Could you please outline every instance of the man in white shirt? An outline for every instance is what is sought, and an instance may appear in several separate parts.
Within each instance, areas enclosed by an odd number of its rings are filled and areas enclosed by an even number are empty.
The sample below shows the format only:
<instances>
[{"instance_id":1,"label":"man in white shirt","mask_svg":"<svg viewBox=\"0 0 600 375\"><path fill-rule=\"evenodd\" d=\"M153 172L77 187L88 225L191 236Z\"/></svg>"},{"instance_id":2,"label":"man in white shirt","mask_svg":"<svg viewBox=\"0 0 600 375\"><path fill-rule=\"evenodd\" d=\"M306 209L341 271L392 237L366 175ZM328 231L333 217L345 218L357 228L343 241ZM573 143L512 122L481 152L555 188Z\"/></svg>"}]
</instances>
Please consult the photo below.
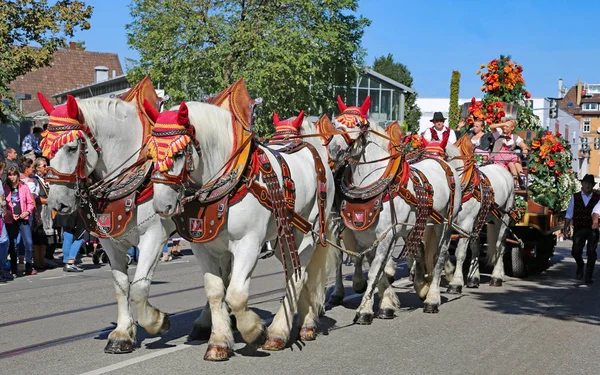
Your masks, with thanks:
<instances>
[{"instance_id":1,"label":"man in white shirt","mask_svg":"<svg viewBox=\"0 0 600 375\"><path fill-rule=\"evenodd\" d=\"M576 278L580 279L584 278L584 263L582 254L587 242L587 264L585 268L585 283L592 283L592 279L595 263L597 258L596 249L599 237L598 226L598 219L600 215L600 194L593 191L595 180L593 175L587 173L581 181L582 185L582 191L575 193L569 202L566 214L566 218L564 226L564 233L567 234L572 222L574 227L573 234L573 238L572 255L577 263Z\"/></svg>"},{"instance_id":2,"label":"man in white shirt","mask_svg":"<svg viewBox=\"0 0 600 375\"><path fill-rule=\"evenodd\" d=\"M431 121L433 124L433 126L429 128L422 134L425 139L429 142L435 141L436 142L441 142L446 137L448 137L448 143L453 144L457 141L455 132L451 129L444 125L446 119L441 112L435 112L433 117Z\"/></svg>"}]
</instances>

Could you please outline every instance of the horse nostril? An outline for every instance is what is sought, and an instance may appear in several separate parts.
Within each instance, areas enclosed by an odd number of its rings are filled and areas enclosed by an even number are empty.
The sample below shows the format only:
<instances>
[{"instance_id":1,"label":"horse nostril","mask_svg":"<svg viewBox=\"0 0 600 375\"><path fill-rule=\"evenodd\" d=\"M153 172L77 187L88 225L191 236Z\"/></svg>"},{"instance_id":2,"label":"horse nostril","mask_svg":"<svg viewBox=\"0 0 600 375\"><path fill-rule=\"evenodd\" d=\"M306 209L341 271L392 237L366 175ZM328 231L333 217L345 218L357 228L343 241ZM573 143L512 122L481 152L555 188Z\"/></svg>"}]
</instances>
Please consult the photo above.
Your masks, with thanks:
<instances>
[{"instance_id":1,"label":"horse nostril","mask_svg":"<svg viewBox=\"0 0 600 375\"><path fill-rule=\"evenodd\" d=\"M59 211L62 212L66 212L68 210L68 206L61 202L59 205Z\"/></svg>"},{"instance_id":2,"label":"horse nostril","mask_svg":"<svg viewBox=\"0 0 600 375\"><path fill-rule=\"evenodd\" d=\"M165 212L170 212L173 206L171 205L166 205L166 209Z\"/></svg>"}]
</instances>

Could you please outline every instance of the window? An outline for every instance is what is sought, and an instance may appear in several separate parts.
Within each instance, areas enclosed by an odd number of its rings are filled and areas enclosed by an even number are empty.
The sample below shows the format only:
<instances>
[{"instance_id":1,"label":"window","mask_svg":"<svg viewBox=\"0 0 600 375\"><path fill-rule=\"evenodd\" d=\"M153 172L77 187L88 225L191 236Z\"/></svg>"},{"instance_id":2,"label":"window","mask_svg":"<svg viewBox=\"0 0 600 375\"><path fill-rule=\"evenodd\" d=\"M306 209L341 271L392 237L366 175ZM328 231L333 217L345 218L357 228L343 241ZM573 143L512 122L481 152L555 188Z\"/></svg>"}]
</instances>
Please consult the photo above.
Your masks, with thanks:
<instances>
[{"instance_id":1,"label":"window","mask_svg":"<svg viewBox=\"0 0 600 375\"><path fill-rule=\"evenodd\" d=\"M583 120L583 133L589 133L591 128L591 120L588 118L584 119Z\"/></svg>"},{"instance_id":2,"label":"window","mask_svg":"<svg viewBox=\"0 0 600 375\"><path fill-rule=\"evenodd\" d=\"M598 109L598 103L583 103L582 106L582 110L587 111L597 111Z\"/></svg>"}]
</instances>

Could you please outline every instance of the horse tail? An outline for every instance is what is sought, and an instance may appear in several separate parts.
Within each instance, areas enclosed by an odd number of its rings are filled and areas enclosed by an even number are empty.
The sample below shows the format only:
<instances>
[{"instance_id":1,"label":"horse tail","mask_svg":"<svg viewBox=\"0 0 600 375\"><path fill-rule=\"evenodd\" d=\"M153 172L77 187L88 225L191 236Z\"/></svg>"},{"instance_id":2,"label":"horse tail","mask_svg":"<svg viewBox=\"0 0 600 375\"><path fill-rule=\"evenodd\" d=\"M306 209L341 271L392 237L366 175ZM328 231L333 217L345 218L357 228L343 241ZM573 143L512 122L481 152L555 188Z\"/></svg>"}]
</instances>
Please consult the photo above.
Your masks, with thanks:
<instances>
[{"instance_id":1,"label":"horse tail","mask_svg":"<svg viewBox=\"0 0 600 375\"><path fill-rule=\"evenodd\" d=\"M313 303L312 307L317 315L319 315L324 312L326 295L326 288L328 277L334 265L342 262L342 255L340 251L328 243L324 246L317 242L315 250L306 268L307 278L305 285L306 291L314 291L315 294L312 299ZM335 234L333 228L333 220L328 220L326 236L329 241L335 242Z\"/></svg>"}]
</instances>

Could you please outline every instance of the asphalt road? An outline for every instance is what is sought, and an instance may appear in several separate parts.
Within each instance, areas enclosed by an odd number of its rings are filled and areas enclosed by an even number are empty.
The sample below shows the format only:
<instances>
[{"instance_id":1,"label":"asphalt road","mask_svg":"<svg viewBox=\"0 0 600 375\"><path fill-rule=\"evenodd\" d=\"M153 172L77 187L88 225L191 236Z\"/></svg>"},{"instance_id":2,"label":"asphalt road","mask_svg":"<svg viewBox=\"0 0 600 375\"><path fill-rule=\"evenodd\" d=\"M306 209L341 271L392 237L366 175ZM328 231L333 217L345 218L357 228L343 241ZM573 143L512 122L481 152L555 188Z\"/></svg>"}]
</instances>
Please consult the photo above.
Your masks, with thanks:
<instances>
[{"instance_id":1,"label":"asphalt road","mask_svg":"<svg viewBox=\"0 0 600 375\"><path fill-rule=\"evenodd\" d=\"M397 274L403 277L394 284L403 304L394 320L375 320L371 326L351 325L360 296L350 295L343 306L331 308L321 320L320 335L315 342L292 342L284 352L248 351L237 334L236 354L226 363L210 363L202 360L207 342L187 342L186 337L206 300L195 257L191 255L158 266L151 291L151 302L163 311L172 313L172 330L163 337L149 337L142 329L138 329L138 347L134 353L123 355L110 355L102 353L107 337L116 319L116 303L108 265L94 266L84 257L86 272L79 274L65 274L59 269L42 272L36 276L21 278L7 284L0 284L0 374L189 374L207 373L242 374L356 374L375 373L424 374L598 374L598 338L600 334L600 276L592 286L585 286L573 280L575 264L569 254L570 243L562 242L549 270L522 280L506 277L503 288L494 288L484 284L488 278L484 277L480 289L466 289L461 296L444 294L439 314L429 315L422 312L422 303L416 296L406 277L409 271L401 263ZM251 306L267 321L277 309L283 288L281 266L272 258L259 263L251 288Z\"/></svg>"}]
</instances>

